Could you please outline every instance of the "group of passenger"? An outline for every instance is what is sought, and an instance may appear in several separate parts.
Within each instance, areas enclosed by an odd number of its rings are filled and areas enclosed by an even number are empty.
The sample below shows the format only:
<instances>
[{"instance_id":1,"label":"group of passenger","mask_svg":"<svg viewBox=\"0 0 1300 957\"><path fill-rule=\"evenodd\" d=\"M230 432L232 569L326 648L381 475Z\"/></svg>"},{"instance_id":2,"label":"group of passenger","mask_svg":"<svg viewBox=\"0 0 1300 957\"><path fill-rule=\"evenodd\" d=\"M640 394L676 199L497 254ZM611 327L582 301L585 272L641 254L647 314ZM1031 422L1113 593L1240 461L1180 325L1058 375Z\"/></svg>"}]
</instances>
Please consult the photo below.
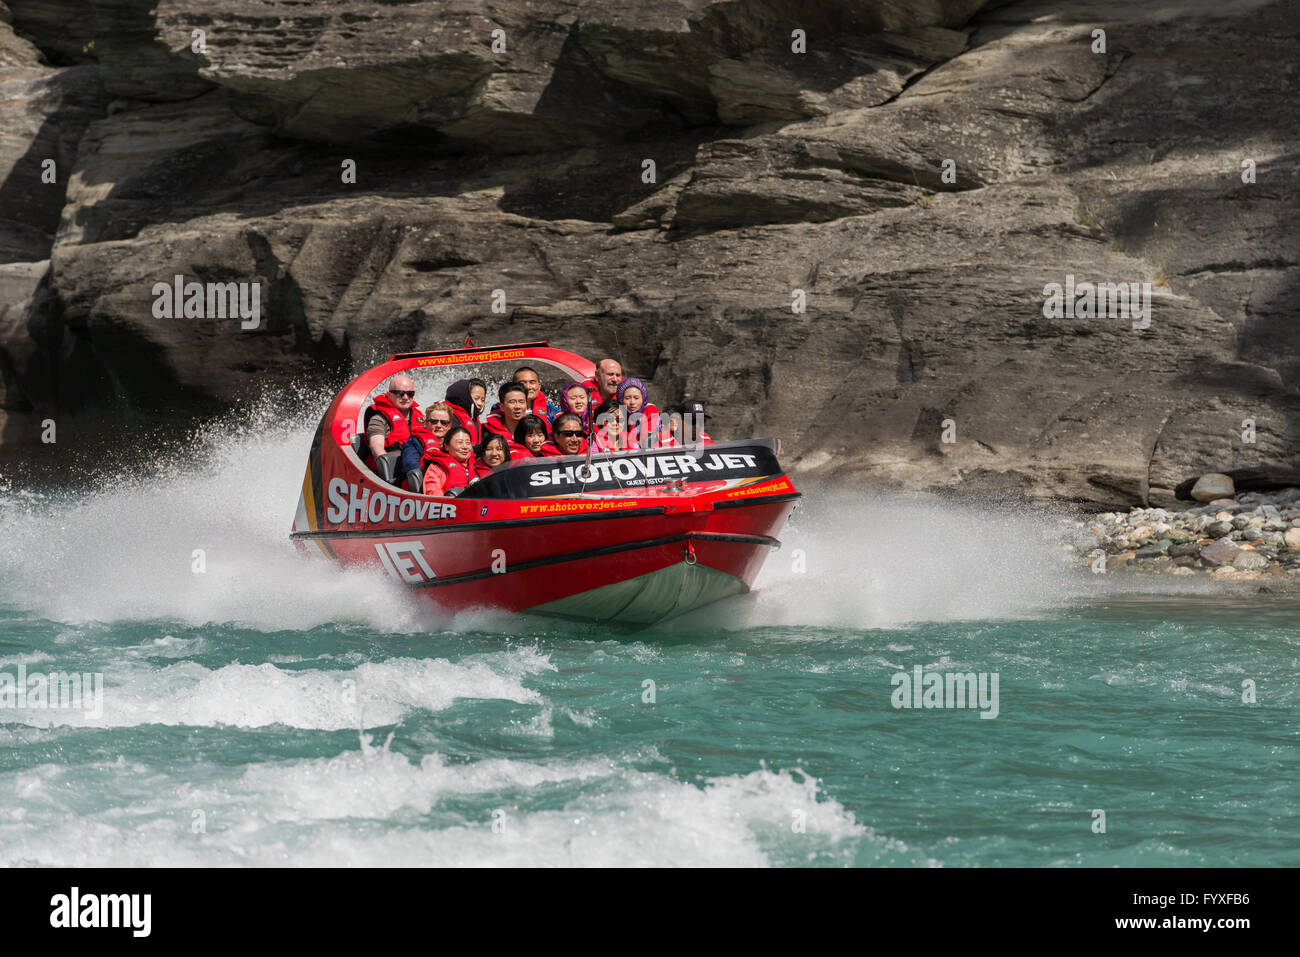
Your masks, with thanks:
<instances>
[{"instance_id":1,"label":"group of passenger","mask_svg":"<svg viewBox=\"0 0 1300 957\"><path fill-rule=\"evenodd\" d=\"M713 442L702 426L707 415L703 402L685 401L663 414L649 399L649 390L641 379L623 377L621 364L615 359L602 359L593 378L566 383L556 406L543 392L539 376L532 367L522 366L497 391L497 402L482 420L488 393L486 381L476 378L459 380L448 386L444 398L420 413L411 377L397 375L364 412L366 464L373 469L378 456L396 451L402 455L398 482L429 495L441 495L470 483L507 462L521 459L602 452L616 452Z\"/></svg>"}]
</instances>

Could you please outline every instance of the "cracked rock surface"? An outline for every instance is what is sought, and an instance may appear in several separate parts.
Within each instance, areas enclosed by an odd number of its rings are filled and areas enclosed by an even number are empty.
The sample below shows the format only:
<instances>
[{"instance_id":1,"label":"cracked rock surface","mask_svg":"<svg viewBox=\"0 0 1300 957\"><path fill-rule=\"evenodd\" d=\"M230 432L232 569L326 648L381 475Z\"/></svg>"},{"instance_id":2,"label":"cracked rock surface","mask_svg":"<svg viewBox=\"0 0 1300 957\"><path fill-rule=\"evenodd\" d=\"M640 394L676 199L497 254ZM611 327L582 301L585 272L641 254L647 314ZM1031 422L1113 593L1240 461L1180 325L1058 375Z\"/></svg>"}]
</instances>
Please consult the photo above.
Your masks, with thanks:
<instances>
[{"instance_id":1,"label":"cracked rock surface","mask_svg":"<svg viewBox=\"0 0 1300 957\"><path fill-rule=\"evenodd\" d=\"M0 24L0 453L38 449L40 421L57 415L62 443L106 430L98 415L184 425L281 382L327 383L390 352L460 345L471 325L480 344L544 339L586 355L615 354L660 397L705 397L713 406L715 436L779 435L795 479L1064 499L1104 506L1171 505L1202 472L1228 472L1242 489L1293 482L1300 458L1300 129L1293 104L1300 85L1300 22L1293 2L1187 0L1175 9L1113 0L938 0L809 5L788 0L563 0L304 4L283 0L8 0ZM263 324L252 332L220 320L155 320L149 290L179 273L195 279L262 282ZM1146 325L1126 315L1044 314L1045 286L1134 283L1151 293ZM508 313L490 313L494 288L506 289ZM41 183L42 160L54 158L57 181ZM342 183L342 161L356 162L356 183Z\"/></svg>"}]
</instances>

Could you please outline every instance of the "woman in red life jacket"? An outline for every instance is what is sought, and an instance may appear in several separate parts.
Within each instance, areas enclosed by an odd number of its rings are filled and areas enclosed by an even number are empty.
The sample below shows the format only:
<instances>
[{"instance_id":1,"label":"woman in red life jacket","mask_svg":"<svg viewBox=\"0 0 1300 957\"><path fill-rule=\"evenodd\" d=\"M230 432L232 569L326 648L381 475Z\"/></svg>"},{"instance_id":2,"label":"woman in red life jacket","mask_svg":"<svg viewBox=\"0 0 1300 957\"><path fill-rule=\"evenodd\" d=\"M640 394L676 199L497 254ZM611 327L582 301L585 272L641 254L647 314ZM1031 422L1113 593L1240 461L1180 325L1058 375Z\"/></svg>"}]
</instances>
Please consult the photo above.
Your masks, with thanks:
<instances>
[{"instance_id":1,"label":"woman in red life jacket","mask_svg":"<svg viewBox=\"0 0 1300 957\"><path fill-rule=\"evenodd\" d=\"M413 428L411 436L402 447L401 474L407 477L414 470L424 467L424 457L428 451L439 449L442 438L455 421L452 407L446 402L436 402L426 410L423 427Z\"/></svg>"},{"instance_id":2,"label":"woman in red life jacket","mask_svg":"<svg viewBox=\"0 0 1300 957\"><path fill-rule=\"evenodd\" d=\"M466 379L454 382L447 387L445 401L451 408L451 413L455 416L457 423L469 431L476 445L482 440L481 425L478 419L482 412L486 394L485 385L479 379Z\"/></svg>"},{"instance_id":3,"label":"woman in red life jacket","mask_svg":"<svg viewBox=\"0 0 1300 957\"><path fill-rule=\"evenodd\" d=\"M552 424L552 440L544 444L541 449L541 455L552 456L586 454L587 449L586 432L580 417L575 413L561 413Z\"/></svg>"},{"instance_id":4,"label":"woman in red life jacket","mask_svg":"<svg viewBox=\"0 0 1300 957\"><path fill-rule=\"evenodd\" d=\"M629 434L635 446L641 448L653 448L659 445L660 414L656 406L648 401L648 390L642 381L636 378L625 378L619 384L616 395L617 399L628 411Z\"/></svg>"},{"instance_id":5,"label":"woman in red life jacket","mask_svg":"<svg viewBox=\"0 0 1300 957\"><path fill-rule=\"evenodd\" d=\"M514 445L523 448L528 456L540 456L542 447L548 439L546 422L540 417L530 413L522 418L516 427L514 435Z\"/></svg>"},{"instance_id":6,"label":"woman in red life jacket","mask_svg":"<svg viewBox=\"0 0 1300 957\"><path fill-rule=\"evenodd\" d=\"M365 412L362 425L365 438L365 465L373 470L375 466L375 457L382 454L399 451L411 436L413 427L421 427L421 413L414 399L415 392L413 382L407 375L397 375L390 380L388 391L375 397Z\"/></svg>"},{"instance_id":7,"label":"woman in red life jacket","mask_svg":"<svg viewBox=\"0 0 1300 957\"><path fill-rule=\"evenodd\" d=\"M581 382L571 381L566 386L560 397L560 403L562 414L572 414L578 416L582 427L585 433L590 433L590 409L592 408L589 395L585 385Z\"/></svg>"},{"instance_id":8,"label":"woman in red life jacket","mask_svg":"<svg viewBox=\"0 0 1300 957\"><path fill-rule=\"evenodd\" d=\"M592 443L596 451L605 452L625 451L637 448L628 433L626 425L627 409L612 399L598 406L593 414L593 425L595 429L592 436Z\"/></svg>"},{"instance_id":9,"label":"woman in red life jacket","mask_svg":"<svg viewBox=\"0 0 1300 957\"><path fill-rule=\"evenodd\" d=\"M512 456L511 443L501 436L495 433L489 433L478 448L477 453L477 472L481 476L500 465L511 460Z\"/></svg>"},{"instance_id":10,"label":"woman in red life jacket","mask_svg":"<svg viewBox=\"0 0 1300 957\"><path fill-rule=\"evenodd\" d=\"M453 489L466 486L477 479L478 474L469 430L456 425L446 433L443 440L444 450L426 452L427 466L424 477L423 491L425 495L437 496L445 494Z\"/></svg>"}]
</instances>

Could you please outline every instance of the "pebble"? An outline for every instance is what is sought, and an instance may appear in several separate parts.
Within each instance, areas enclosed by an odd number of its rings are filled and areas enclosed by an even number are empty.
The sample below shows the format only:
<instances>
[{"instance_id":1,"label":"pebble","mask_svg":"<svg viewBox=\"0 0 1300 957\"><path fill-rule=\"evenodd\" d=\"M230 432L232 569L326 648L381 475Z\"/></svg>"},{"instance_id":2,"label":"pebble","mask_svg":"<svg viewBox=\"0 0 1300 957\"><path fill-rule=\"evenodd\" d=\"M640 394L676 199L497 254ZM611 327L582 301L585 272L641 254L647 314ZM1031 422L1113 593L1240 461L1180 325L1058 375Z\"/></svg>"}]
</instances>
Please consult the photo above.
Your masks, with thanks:
<instances>
[{"instance_id":1,"label":"pebble","mask_svg":"<svg viewBox=\"0 0 1300 957\"><path fill-rule=\"evenodd\" d=\"M1199 553L1201 560L1209 565L1214 566L1229 564L1234 560L1240 549L1234 542L1227 538L1220 538L1212 544L1203 547Z\"/></svg>"},{"instance_id":2,"label":"pebble","mask_svg":"<svg viewBox=\"0 0 1300 957\"><path fill-rule=\"evenodd\" d=\"M1268 559L1258 552L1254 551L1242 551L1232 559L1232 565L1236 568L1246 570L1261 570L1268 567L1270 563Z\"/></svg>"},{"instance_id":3,"label":"pebble","mask_svg":"<svg viewBox=\"0 0 1300 957\"><path fill-rule=\"evenodd\" d=\"M1100 513L1087 522L1076 522L1080 537L1077 548L1066 553L1068 562L1091 566L1099 549L1107 555L1107 571L1124 569L1125 573L1163 573L1184 576L1207 576L1224 581L1257 579L1280 580L1292 591L1300 582L1300 487L1267 493L1220 494L1184 509L1135 508L1125 512Z\"/></svg>"},{"instance_id":4,"label":"pebble","mask_svg":"<svg viewBox=\"0 0 1300 957\"><path fill-rule=\"evenodd\" d=\"M1199 502L1208 502L1233 496L1235 491L1233 480L1227 475L1220 473L1209 473L1199 477L1190 492L1190 497Z\"/></svg>"}]
</instances>

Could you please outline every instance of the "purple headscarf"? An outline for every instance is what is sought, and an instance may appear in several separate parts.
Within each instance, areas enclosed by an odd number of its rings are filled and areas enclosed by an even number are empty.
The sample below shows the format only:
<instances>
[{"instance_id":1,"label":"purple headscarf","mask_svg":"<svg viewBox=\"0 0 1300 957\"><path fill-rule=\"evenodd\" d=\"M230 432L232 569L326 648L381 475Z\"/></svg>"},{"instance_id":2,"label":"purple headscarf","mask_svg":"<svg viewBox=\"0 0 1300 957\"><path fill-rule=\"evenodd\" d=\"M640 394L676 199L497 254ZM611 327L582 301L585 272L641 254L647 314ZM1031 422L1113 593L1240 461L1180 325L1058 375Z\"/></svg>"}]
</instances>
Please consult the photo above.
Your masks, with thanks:
<instances>
[{"instance_id":1,"label":"purple headscarf","mask_svg":"<svg viewBox=\"0 0 1300 957\"><path fill-rule=\"evenodd\" d=\"M636 378L624 378L618 385L616 393L616 398L619 404L624 404L624 396L626 388L636 388L642 393L642 402L641 411L649 404L649 397L648 390L642 381Z\"/></svg>"}]
</instances>

